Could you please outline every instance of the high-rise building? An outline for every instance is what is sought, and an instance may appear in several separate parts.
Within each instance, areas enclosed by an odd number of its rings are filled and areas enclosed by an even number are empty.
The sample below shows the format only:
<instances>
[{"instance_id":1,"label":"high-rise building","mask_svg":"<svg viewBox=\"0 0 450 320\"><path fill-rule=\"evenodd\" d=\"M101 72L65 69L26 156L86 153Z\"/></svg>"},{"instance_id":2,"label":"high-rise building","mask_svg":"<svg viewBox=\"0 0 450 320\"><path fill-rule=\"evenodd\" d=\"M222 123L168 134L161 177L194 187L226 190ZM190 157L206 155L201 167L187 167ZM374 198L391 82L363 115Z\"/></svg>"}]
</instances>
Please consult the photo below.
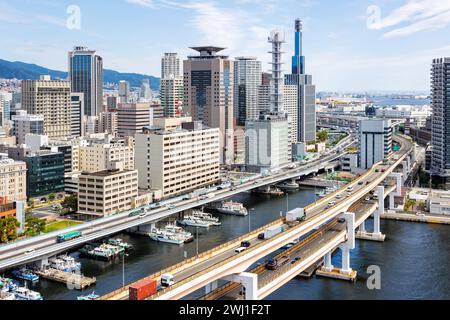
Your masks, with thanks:
<instances>
[{"instance_id":1,"label":"high-rise building","mask_svg":"<svg viewBox=\"0 0 450 320\"><path fill-rule=\"evenodd\" d=\"M297 136L296 140L299 142L306 143L316 140L316 128L315 85L312 84L312 76L305 73L305 57L303 56L302 33L302 21L298 18L295 22L295 54L292 58L292 74L285 75L285 85L297 85L298 95Z\"/></svg>"},{"instance_id":2,"label":"high-rise building","mask_svg":"<svg viewBox=\"0 0 450 320\"><path fill-rule=\"evenodd\" d=\"M71 93L71 137L77 137L85 135L84 129L84 125L83 121L85 117L84 116L84 93Z\"/></svg>"},{"instance_id":3,"label":"high-rise building","mask_svg":"<svg viewBox=\"0 0 450 320\"><path fill-rule=\"evenodd\" d=\"M7 154L0 154L0 194L2 197L6 197L9 202L20 201L26 201L26 175L27 171L26 167L26 163L22 161L16 161L8 157Z\"/></svg>"},{"instance_id":4,"label":"high-rise building","mask_svg":"<svg viewBox=\"0 0 450 320\"><path fill-rule=\"evenodd\" d=\"M25 143L25 137L27 134L31 134L44 135L44 116L40 115L31 115L27 114L27 111L23 110L19 110L16 115L12 117L13 125L13 134L17 140L17 144L21 145Z\"/></svg>"},{"instance_id":5,"label":"high-rise building","mask_svg":"<svg viewBox=\"0 0 450 320\"><path fill-rule=\"evenodd\" d=\"M96 52L85 47L75 47L73 51L69 52L69 76L71 83L71 91L74 93L84 93L84 114L87 116L97 116L99 112L103 111L103 60L100 56L96 55Z\"/></svg>"},{"instance_id":6,"label":"high-rise building","mask_svg":"<svg viewBox=\"0 0 450 320\"><path fill-rule=\"evenodd\" d=\"M135 134L141 132L143 128L150 125L150 103L134 103L126 104L120 103L118 106L117 116L118 128L118 136L123 137L130 136L134 137Z\"/></svg>"},{"instance_id":7,"label":"high-rise building","mask_svg":"<svg viewBox=\"0 0 450 320\"><path fill-rule=\"evenodd\" d=\"M119 103L127 103L131 100L129 100L130 96L130 87L129 82L123 80L119 82L119 86L118 90L119 94Z\"/></svg>"},{"instance_id":8,"label":"high-rise building","mask_svg":"<svg viewBox=\"0 0 450 320\"><path fill-rule=\"evenodd\" d=\"M151 102L153 98L152 91L150 87L150 83L149 79L143 79L141 84L140 91L140 102Z\"/></svg>"},{"instance_id":9,"label":"high-rise building","mask_svg":"<svg viewBox=\"0 0 450 320\"><path fill-rule=\"evenodd\" d=\"M49 76L41 76L41 80L26 80L22 81L22 107L30 114L38 114L44 116L44 134L51 138L63 138L71 135L72 131L71 123L72 121L72 109L70 81L51 80Z\"/></svg>"},{"instance_id":10,"label":"high-rise building","mask_svg":"<svg viewBox=\"0 0 450 320\"><path fill-rule=\"evenodd\" d=\"M180 60L177 53L164 53L164 55L161 60L161 79L171 78L169 77L171 76L178 77L180 74Z\"/></svg>"},{"instance_id":11,"label":"high-rise building","mask_svg":"<svg viewBox=\"0 0 450 320\"><path fill-rule=\"evenodd\" d=\"M0 92L0 126L6 126L9 121L11 117L12 96L13 96L11 93L7 92Z\"/></svg>"},{"instance_id":12,"label":"high-rise building","mask_svg":"<svg viewBox=\"0 0 450 320\"><path fill-rule=\"evenodd\" d=\"M101 113L100 114L98 118L98 132L101 133L107 133L116 136L118 132L117 119L117 112L106 111Z\"/></svg>"},{"instance_id":13,"label":"high-rise building","mask_svg":"<svg viewBox=\"0 0 450 320\"><path fill-rule=\"evenodd\" d=\"M261 111L258 119L246 121L246 166L251 170L264 168L269 169L279 167L290 162L292 158L291 138L291 134L289 126L288 116L284 109L284 89L282 65L282 45L285 41L284 36L281 32L274 30L269 37L269 41L272 45L272 63L272 76L270 84L270 100L269 111Z\"/></svg>"},{"instance_id":14,"label":"high-rise building","mask_svg":"<svg viewBox=\"0 0 450 320\"><path fill-rule=\"evenodd\" d=\"M450 57L433 59L431 74L431 89L432 107L433 111L432 115L431 132L432 133L431 142L432 146L430 172L432 176L440 178L442 182L448 184L450 177Z\"/></svg>"},{"instance_id":15,"label":"high-rise building","mask_svg":"<svg viewBox=\"0 0 450 320\"><path fill-rule=\"evenodd\" d=\"M246 120L252 120L257 119L259 114L258 109L258 89L262 82L261 62L254 57L236 57L234 64L234 114L238 126L245 126Z\"/></svg>"},{"instance_id":16,"label":"high-rise building","mask_svg":"<svg viewBox=\"0 0 450 320\"><path fill-rule=\"evenodd\" d=\"M291 144L297 144L298 140L298 100L298 87L295 85L285 85L284 88L283 103L284 111L287 113L289 121L289 125L291 133Z\"/></svg>"},{"instance_id":17,"label":"high-rise building","mask_svg":"<svg viewBox=\"0 0 450 320\"><path fill-rule=\"evenodd\" d=\"M367 120L360 120L359 127L359 145L358 143L359 153L358 161L360 169L367 169L371 167L376 163L388 157L392 152L392 133L391 120L377 119L371 119Z\"/></svg>"},{"instance_id":18,"label":"high-rise building","mask_svg":"<svg viewBox=\"0 0 450 320\"><path fill-rule=\"evenodd\" d=\"M233 163L234 155L234 148L233 129L234 125L233 106L233 99L234 69L233 62L227 56L217 54L225 48L209 46L204 47L196 47L190 48L200 53L200 55L190 56L184 61L183 70L184 68L185 114L192 117L196 121L202 121L203 124L211 128L219 128L221 133L220 145L221 149L221 161L224 165Z\"/></svg>"},{"instance_id":19,"label":"high-rise building","mask_svg":"<svg viewBox=\"0 0 450 320\"><path fill-rule=\"evenodd\" d=\"M192 122L190 117L186 118L173 118L155 119L154 126L145 128L142 133L136 134L136 154L135 163L139 173L139 188L147 190L161 190L163 198L186 193L197 188L212 185L220 180L219 133L219 128L205 128L200 121Z\"/></svg>"},{"instance_id":20,"label":"high-rise building","mask_svg":"<svg viewBox=\"0 0 450 320\"><path fill-rule=\"evenodd\" d=\"M106 100L107 102L107 111L115 111L117 108L118 101L118 97L114 95L110 96L107 96Z\"/></svg>"},{"instance_id":21,"label":"high-rise building","mask_svg":"<svg viewBox=\"0 0 450 320\"><path fill-rule=\"evenodd\" d=\"M184 80L182 76L176 76L178 77L172 76L165 78L161 79L161 85L160 94L161 106L164 111L164 116L169 118L178 117L182 116L183 111L184 89Z\"/></svg>"}]
</instances>

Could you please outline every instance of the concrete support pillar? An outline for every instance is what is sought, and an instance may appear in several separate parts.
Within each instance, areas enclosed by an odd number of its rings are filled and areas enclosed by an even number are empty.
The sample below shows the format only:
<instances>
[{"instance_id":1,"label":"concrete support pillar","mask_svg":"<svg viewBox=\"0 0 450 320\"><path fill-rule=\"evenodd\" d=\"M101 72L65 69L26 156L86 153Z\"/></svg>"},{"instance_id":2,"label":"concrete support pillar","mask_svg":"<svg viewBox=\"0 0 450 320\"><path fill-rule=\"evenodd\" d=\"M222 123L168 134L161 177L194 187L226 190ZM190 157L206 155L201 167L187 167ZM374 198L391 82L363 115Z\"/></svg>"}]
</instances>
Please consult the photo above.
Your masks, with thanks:
<instances>
[{"instance_id":1,"label":"concrete support pillar","mask_svg":"<svg viewBox=\"0 0 450 320\"><path fill-rule=\"evenodd\" d=\"M376 191L378 196L378 207L376 211L374 213L374 233L378 234L379 232L380 234L380 217L384 212L384 202L385 190L384 186L378 186Z\"/></svg>"},{"instance_id":2,"label":"concrete support pillar","mask_svg":"<svg viewBox=\"0 0 450 320\"><path fill-rule=\"evenodd\" d=\"M360 224L359 228L359 232L366 232L366 230L365 221L364 221Z\"/></svg>"},{"instance_id":3,"label":"concrete support pillar","mask_svg":"<svg viewBox=\"0 0 450 320\"><path fill-rule=\"evenodd\" d=\"M402 166L403 182L402 180L403 184L406 180L408 176L409 172L408 168L407 161L402 161Z\"/></svg>"},{"instance_id":4,"label":"concrete support pillar","mask_svg":"<svg viewBox=\"0 0 450 320\"><path fill-rule=\"evenodd\" d=\"M344 245L345 246L340 247L342 252L342 263L341 272L345 274L349 274L353 271L352 270L350 266L350 249L348 246Z\"/></svg>"},{"instance_id":5,"label":"concrete support pillar","mask_svg":"<svg viewBox=\"0 0 450 320\"><path fill-rule=\"evenodd\" d=\"M394 199L395 195L391 193L389 196L389 208L390 210L394 210L395 208L395 201Z\"/></svg>"},{"instance_id":6,"label":"concrete support pillar","mask_svg":"<svg viewBox=\"0 0 450 320\"><path fill-rule=\"evenodd\" d=\"M213 291L217 289L218 287L218 281L217 280L210 283L205 286L205 294L208 294Z\"/></svg>"},{"instance_id":7,"label":"concrete support pillar","mask_svg":"<svg viewBox=\"0 0 450 320\"><path fill-rule=\"evenodd\" d=\"M244 272L238 275L238 277L242 285L245 289L245 300L258 300L258 283L257 274L250 273L246 272Z\"/></svg>"},{"instance_id":8,"label":"concrete support pillar","mask_svg":"<svg viewBox=\"0 0 450 320\"><path fill-rule=\"evenodd\" d=\"M411 153L411 159L412 163L415 163L417 161L416 152L416 145L414 145L414 146Z\"/></svg>"},{"instance_id":9,"label":"concrete support pillar","mask_svg":"<svg viewBox=\"0 0 450 320\"><path fill-rule=\"evenodd\" d=\"M332 253L330 250L324 257L324 264L323 269L327 271L332 271L334 266L332 264Z\"/></svg>"},{"instance_id":10,"label":"concrete support pillar","mask_svg":"<svg viewBox=\"0 0 450 320\"><path fill-rule=\"evenodd\" d=\"M409 155L406 159L407 163L408 173L410 173L412 168L411 163L411 158Z\"/></svg>"}]
</instances>

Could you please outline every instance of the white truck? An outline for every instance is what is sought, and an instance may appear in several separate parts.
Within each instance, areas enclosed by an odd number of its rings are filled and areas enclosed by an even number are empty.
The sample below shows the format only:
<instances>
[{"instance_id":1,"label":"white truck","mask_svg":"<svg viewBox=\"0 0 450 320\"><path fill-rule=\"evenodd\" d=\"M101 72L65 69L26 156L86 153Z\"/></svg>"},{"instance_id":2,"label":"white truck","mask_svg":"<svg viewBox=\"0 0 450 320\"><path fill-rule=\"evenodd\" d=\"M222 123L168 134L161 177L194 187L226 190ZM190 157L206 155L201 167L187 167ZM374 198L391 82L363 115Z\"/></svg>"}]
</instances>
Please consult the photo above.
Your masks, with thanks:
<instances>
[{"instance_id":1,"label":"white truck","mask_svg":"<svg viewBox=\"0 0 450 320\"><path fill-rule=\"evenodd\" d=\"M269 239L285 231L283 226L273 226L268 228L264 231L264 239Z\"/></svg>"},{"instance_id":2,"label":"white truck","mask_svg":"<svg viewBox=\"0 0 450 320\"><path fill-rule=\"evenodd\" d=\"M174 279L173 275L169 274L163 274L161 277L161 286L166 287L172 286L174 283Z\"/></svg>"}]
</instances>

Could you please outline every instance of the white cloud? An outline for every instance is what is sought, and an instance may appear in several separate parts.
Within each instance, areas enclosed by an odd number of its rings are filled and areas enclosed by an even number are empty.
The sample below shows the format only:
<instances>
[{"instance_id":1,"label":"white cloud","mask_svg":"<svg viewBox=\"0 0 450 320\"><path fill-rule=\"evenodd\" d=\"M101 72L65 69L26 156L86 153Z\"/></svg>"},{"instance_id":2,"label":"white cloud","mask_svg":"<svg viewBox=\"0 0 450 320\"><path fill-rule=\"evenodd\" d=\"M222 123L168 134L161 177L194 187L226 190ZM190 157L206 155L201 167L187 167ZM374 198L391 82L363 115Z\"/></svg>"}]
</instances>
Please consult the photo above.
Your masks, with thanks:
<instances>
[{"instance_id":1,"label":"white cloud","mask_svg":"<svg viewBox=\"0 0 450 320\"><path fill-rule=\"evenodd\" d=\"M137 5L151 8L155 8L155 6L153 2L153 0L126 0L128 3Z\"/></svg>"},{"instance_id":2,"label":"white cloud","mask_svg":"<svg viewBox=\"0 0 450 320\"><path fill-rule=\"evenodd\" d=\"M450 24L450 1L446 0L409 0L406 4L394 10L384 18L382 18L378 21L374 21L369 27L371 29L380 30L392 27L396 28L383 34L383 38L390 38L406 36L422 31L429 30L436 30L444 28ZM399 26L405 24L407 26Z\"/></svg>"}]
</instances>

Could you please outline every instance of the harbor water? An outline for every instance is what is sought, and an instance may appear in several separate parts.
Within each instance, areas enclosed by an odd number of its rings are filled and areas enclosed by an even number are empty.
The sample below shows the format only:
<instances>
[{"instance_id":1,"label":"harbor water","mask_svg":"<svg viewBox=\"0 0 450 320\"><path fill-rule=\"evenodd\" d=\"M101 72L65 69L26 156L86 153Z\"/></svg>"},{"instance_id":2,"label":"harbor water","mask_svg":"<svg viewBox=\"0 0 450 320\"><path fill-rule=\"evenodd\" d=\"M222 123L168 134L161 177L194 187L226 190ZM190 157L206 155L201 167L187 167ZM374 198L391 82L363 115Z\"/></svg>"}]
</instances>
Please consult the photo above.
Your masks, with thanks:
<instances>
[{"instance_id":1,"label":"harbor water","mask_svg":"<svg viewBox=\"0 0 450 320\"><path fill-rule=\"evenodd\" d=\"M447 275L447 265L450 260L450 234L448 226L382 220L382 232L388 236L386 242L382 243L357 240L356 247L351 253L351 266L358 271L358 280L353 283L321 278L303 279L294 279L271 295L267 299L450 299L450 279ZM305 206L315 200L315 189L302 189L283 197L274 197L244 193L232 199L241 202L249 209L250 214L246 217L220 215L222 226L198 229L198 240L181 246L165 243L158 243L144 236L125 234L118 235L125 241L132 244L134 248L128 255L109 262L96 261L79 257L77 252L69 253L82 263L81 271L84 275L98 279L96 285L81 292L68 289L66 285L41 279L37 284L27 284L30 289L40 292L45 300L74 300L80 295L94 291L101 295L121 287L124 279L125 285L183 260L185 256L190 257L196 254L197 248L201 252L238 237L249 231L249 220L251 229L255 229L280 217L280 211L286 212L287 206L291 209ZM366 268L372 265L379 266L381 273L381 290L371 290L367 288L366 281L369 276ZM340 266L340 254L338 249L332 260L336 266ZM196 236L197 228L185 228ZM368 231L371 227L371 221L368 222Z\"/></svg>"}]
</instances>

